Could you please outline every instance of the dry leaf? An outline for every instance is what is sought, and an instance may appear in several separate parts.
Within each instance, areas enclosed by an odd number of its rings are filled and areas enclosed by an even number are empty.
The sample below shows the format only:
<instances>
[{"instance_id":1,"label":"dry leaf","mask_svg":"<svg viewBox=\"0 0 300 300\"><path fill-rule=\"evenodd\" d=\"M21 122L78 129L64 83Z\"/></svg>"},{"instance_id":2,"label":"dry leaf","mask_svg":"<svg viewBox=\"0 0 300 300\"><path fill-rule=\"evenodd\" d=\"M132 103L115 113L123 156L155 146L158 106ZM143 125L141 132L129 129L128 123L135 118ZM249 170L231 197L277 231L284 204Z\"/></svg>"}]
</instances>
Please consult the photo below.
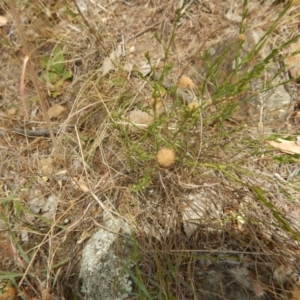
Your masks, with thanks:
<instances>
[{"instance_id":1,"label":"dry leaf","mask_svg":"<svg viewBox=\"0 0 300 300\"><path fill-rule=\"evenodd\" d=\"M18 110L14 107L11 108L7 110L6 109L6 114L10 117L16 115L17 111Z\"/></svg>"},{"instance_id":2,"label":"dry leaf","mask_svg":"<svg viewBox=\"0 0 300 300\"><path fill-rule=\"evenodd\" d=\"M117 49L113 51L112 52L109 56L104 58L102 65L100 69L102 73L102 76L104 76L110 72L110 71L115 70L115 64L118 62L119 58L119 57L122 53L121 45L118 45Z\"/></svg>"},{"instance_id":3,"label":"dry leaf","mask_svg":"<svg viewBox=\"0 0 300 300\"><path fill-rule=\"evenodd\" d=\"M272 141L266 141L267 143L285 153L292 154L300 154L300 146L297 145L295 141L290 141L282 139L277 139L278 142Z\"/></svg>"},{"instance_id":4,"label":"dry leaf","mask_svg":"<svg viewBox=\"0 0 300 300\"><path fill-rule=\"evenodd\" d=\"M62 170L61 170L55 173L56 176L62 176L67 174L68 172L68 171L64 169Z\"/></svg>"},{"instance_id":5,"label":"dry leaf","mask_svg":"<svg viewBox=\"0 0 300 300\"><path fill-rule=\"evenodd\" d=\"M299 287L295 285L293 288L292 295L292 300L300 300L300 291Z\"/></svg>"},{"instance_id":6,"label":"dry leaf","mask_svg":"<svg viewBox=\"0 0 300 300\"><path fill-rule=\"evenodd\" d=\"M87 192L90 191L90 190L86 182L81 178L79 179L75 177L73 182L76 186L80 186L79 187L83 192Z\"/></svg>"},{"instance_id":7,"label":"dry leaf","mask_svg":"<svg viewBox=\"0 0 300 300\"><path fill-rule=\"evenodd\" d=\"M299 5L300 4L300 0L292 0L291 6L292 5Z\"/></svg>"},{"instance_id":8,"label":"dry leaf","mask_svg":"<svg viewBox=\"0 0 300 300\"><path fill-rule=\"evenodd\" d=\"M15 288L10 286L11 287L7 287L4 293L0 295L0 300L17 300L17 292Z\"/></svg>"},{"instance_id":9,"label":"dry leaf","mask_svg":"<svg viewBox=\"0 0 300 300\"><path fill-rule=\"evenodd\" d=\"M66 109L62 106L58 104L53 105L51 108L49 108L47 112L50 119L51 118L56 118L63 113Z\"/></svg>"},{"instance_id":10,"label":"dry leaf","mask_svg":"<svg viewBox=\"0 0 300 300\"><path fill-rule=\"evenodd\" d=\"M3 16L0 16L0 27L6 26L8 22L7 18Z\"/></svg>"},{"instance_id":11,"label":"dry leaf","mask_svg":"<svg viewBox=\"0 0 300 300\"><path fill-rule=\"evenodd\" d=\"M85 192L88 192L90 190L87 185L81 182L79 184L80 189Z\"/></svg>"},{"instance_id":12,"label":"dry leaf","mask_svg":"<svg viewBox=\"0 0 300 300\"><path fill-rule=\"evenodd\" d=\"M292 78L296 79L300 77L300 53L289 56L285 60L285 62L289 70L290 74ZM290 45L290 53L294 53L300 51L300 40Z\"/></svg>"},{"instance_id":13,"label":"dry leaf","mask_svg":"<svg viewBox=\"0 0 300 300\"><path fill-rule=\"evenodd\" d=\"M115 66L110 57L106 57L103 61L102 68L101 66L102 76L104 76L110 72L110 71L115 69Z\"/></svg>"}]
</instances>

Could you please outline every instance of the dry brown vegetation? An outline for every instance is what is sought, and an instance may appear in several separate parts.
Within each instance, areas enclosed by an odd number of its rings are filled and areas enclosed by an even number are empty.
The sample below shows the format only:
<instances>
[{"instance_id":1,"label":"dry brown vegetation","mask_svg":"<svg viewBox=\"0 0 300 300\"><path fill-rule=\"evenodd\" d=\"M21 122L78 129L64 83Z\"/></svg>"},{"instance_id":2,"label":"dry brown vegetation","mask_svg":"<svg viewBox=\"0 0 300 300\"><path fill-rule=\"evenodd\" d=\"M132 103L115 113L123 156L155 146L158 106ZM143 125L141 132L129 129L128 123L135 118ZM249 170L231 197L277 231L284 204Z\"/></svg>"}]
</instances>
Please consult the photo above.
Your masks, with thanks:
<instances>
[{"instance_id":1,"label":"dry brown vegetation","mask_svg":"<svg viewBox=\"0 0 300 300\"><path fill-rule=\"evenodd\" d=\"M0 299L84 299L78 277L82 250L86 241L102 224L104 211L127 221L132 228L134 245L133 291L129 299L300 299L298 291L300 224L299 179L297 172L299 155L282 154L265 144L265 139L276 132L277 136L295 138L299 132L299 110L298 83L288 82L295 94L285 122L268 119L268 111L248 112L253 100L260 92L246 88L252 78L266 76L267 64L249 76L244 72L245 86L233 76L226 56L214 65L218 74L215 85L203 84L205 76L211 70L203 58L210 48L217 44L216 53L222 56L224 52L237 53L231 45L248 41L248 32L268 32L266 45L272 49L279 48L271 56L282 68L278 74L285 74L283 63L287 50L281 46L296 38L299 30L299 6L282 1L249 1L245 12L246 2L235 5L235 1L180 1L148 1L76 1L37 1L26 1L0 3L0 15L6 17L8 23L0 28L1 61L0 94ZM260 56L254 52L245 69L259 64ZM158 150L166 148L173 157L160 158ZM187 215L194 219L190 228L184 221ZM48 125L41 105L45 105L50 121ZM272 121L263 125L264 118ZM24 64L27 54L30 62ZM277 22L272 31L267 31Z\"/></svg>"}]
</instances>

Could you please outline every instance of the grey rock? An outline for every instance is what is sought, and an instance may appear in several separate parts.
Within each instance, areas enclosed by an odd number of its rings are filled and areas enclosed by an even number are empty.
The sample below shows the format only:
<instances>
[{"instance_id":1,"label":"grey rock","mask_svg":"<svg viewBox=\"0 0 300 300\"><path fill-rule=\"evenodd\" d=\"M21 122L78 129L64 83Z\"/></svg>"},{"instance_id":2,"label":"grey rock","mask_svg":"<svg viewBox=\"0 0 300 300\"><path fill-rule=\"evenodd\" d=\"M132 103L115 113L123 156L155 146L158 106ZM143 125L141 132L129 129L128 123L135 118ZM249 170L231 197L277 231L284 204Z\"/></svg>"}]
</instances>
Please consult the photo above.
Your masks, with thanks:
<instances>
[{"instance_id":1,"label":"grey rock","mask_svg":"<svg viewBox=\"0 0 300 300\"><path fill-rule=\"evenodd\" d=\"M133 263L130 259L130 244L125 236L131 233L128 224L122 220L116 219L109 219L104 225L106 229L102 228L97 231L90 239L84 248L82 258L80 273L80 277L82 280L82 291L85 295L85 300L122 300L127 298L128 294L131 290L131 283L129 276L128 269L132 267Z\"/></svg>"}]
</instances>

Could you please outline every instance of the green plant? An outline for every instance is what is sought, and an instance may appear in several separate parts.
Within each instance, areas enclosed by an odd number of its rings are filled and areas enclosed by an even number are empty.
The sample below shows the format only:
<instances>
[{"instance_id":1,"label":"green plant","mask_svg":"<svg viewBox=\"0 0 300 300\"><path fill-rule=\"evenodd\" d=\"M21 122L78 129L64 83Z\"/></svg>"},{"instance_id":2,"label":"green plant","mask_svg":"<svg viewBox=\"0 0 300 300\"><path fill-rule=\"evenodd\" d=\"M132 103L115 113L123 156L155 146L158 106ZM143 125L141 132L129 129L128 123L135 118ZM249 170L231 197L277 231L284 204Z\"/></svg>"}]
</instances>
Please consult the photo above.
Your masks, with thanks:
<instances>
[{"instance_id":1,"label":"green plant","mask_svg":"<svg viewBox=\"0 0 300 300\"><path fill-rule=\"evenodd\" d=\"M42 57L41 61L41 65L44 70L43 75L48 87L50 95L55 98L62 94L62 90L64 83L68 80L72 78L72 72L66 67L65 62L65 54L63 50L59 45L55 45L50 56L46 56Z\"/></svg>"},{"instance_id":2,"label":"green plant","mask_svg":"<svg viewBox=\"0 0 300 300\"><path fill-rule=\"evenodd\" d=\"M176 29L181 16L180 9L177 13L169 41L165 47L164 67L160 74L156 74L156 69L152 67L154 81L152 88L153 106L151 107L154 117L154 122L133 137L126 131L120 131L122 143L127 154L128 159L133 165L133 170L147 167L147 171L134 187L136 193L143 193L150 189L155 190L159 184L158 174L161 174L153 164L154 160L153 154L159 146L171 145L179 156L177 161L185 171L180 174L189 178L197 178L198 182L205 181L206 173L217 174L225 180L251 191L256 198L273 216L275 224L297 241L299 237L298 233L292 228L278 209L268 198L263 190L246 182L247 178L258 176L251 172L245 162L248 158L262 154L264 150L259 143L255 144L250 139L244 138L242 133L246 127L242 125L228 126L228 122L242 105L255 103L257 96L272 90L287 82L281 79L283 69L278 71L263 84L257 86L257 90L252 91L250 87L260 79L273 62L278 60L278 53L294 41L295 37L275 48L266 57L260 57L259 52L265 44L268 38L274 31L289 9L287 5L277 17L267 31L251 49L245 53L243 48L244 40L231 41L216 58L206 51L199 58L204 62L206 71L203 82L198 86L197 94L199 106L192 110L185 106L183 100L177 94L177 86L168 87L164 86L164 80L172 70L173 66L168 60L170 48L176 37ZM174 254L170 261L158 258L165 253L170 256L169 247L172 243L164 236L162 249L153 249L153 265L148 269L143 266L136 267L135 273L130 274L136 285L139 297L150 299L176 299L176 289L172 285L185 285L178 278L178 274L184 260L197 261L196 257L190 252L183 260L177 246L178 256ZM175 98L171 105L166 108L164 113L157 114L155 107L165 93ZM227 223L236 223L239 215L242 222L249 222L249 226L260 226L264 223L252 218L246 219L243 212L239 212L232 218L228 218ZM244 34L247 27L246 22L248 16L247 7L247 1L244 1L244 8L240 30L240 34ZM233 55L234 67L223 77L224 64L228 64L228 55ZM209 90L212 102L208 104L202 100ZM154 272L150 281L141 269ZM137 243L142 242L137 249L143 249L143 243L149 245L142 237ZM190 290L192 297L200 297L196 290ZM236 237L242 245L246 245L247 241ZM147 62L151 65L151 57L146 53ZM168 125L176 122L176 129ZM235 235L229 230L229 234L233 239ZM139 259L143 262L147 261L144 257ZM235 159L244 151L240 159ZM288 193L283 187L282 193Z\"/></svg>"}]
</instances>

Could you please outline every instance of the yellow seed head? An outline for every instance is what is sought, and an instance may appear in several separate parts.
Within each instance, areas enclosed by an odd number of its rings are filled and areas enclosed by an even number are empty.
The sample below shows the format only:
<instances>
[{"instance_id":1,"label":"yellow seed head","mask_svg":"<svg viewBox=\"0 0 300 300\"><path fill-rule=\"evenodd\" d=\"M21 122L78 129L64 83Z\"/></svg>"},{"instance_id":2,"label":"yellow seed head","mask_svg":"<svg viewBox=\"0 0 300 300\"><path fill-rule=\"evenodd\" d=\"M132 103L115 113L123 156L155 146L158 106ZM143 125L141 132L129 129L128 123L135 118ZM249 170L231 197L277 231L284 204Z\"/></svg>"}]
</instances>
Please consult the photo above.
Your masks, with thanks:
<instances>
[{"instance_id":1,"label":"yellow seed head","mask_svg":"<svg viewBox=\"0 0 300 300\"><path fill-rule=\"evenodd\" d=\"M193 101L188 104L188 108L191 110L195 110L195 109L199 108L199 103L195 101Z\"/></svg>"},{"instance_id":2,"label":"yellow seed head","mask_svg":"<svg viewBox=\"0 0 300 300\"><path fill-rule=\"evenodd\" d=\"M179 80L178 84L180 88L184 89L188 89L189 88L194 90L198 87L196 85L191 78L185 75L182 75L182 76Z\"/></svg>"},{"instance_id":3,"label":"yellow seed head","mask_svg":"<svg viewBox=\"0 0 300 300\"><path fill-rule=\"evenodd\" d=\"M161 148L157 153L156 157L158 164L162 166L163 167L168 167L172 165L175 161L175 154L173 150L168 148Z\"/></svg>"},{"instance_id":4,"label":"yellow seed head","mask_svg":"<svg viewBox=\"0 0 300 300\"><path fill-rule=\"evenodd\" d=\"M245 41L246 38L244 34L238 34L238 41Z\"/></svg>"}]
</instances>

